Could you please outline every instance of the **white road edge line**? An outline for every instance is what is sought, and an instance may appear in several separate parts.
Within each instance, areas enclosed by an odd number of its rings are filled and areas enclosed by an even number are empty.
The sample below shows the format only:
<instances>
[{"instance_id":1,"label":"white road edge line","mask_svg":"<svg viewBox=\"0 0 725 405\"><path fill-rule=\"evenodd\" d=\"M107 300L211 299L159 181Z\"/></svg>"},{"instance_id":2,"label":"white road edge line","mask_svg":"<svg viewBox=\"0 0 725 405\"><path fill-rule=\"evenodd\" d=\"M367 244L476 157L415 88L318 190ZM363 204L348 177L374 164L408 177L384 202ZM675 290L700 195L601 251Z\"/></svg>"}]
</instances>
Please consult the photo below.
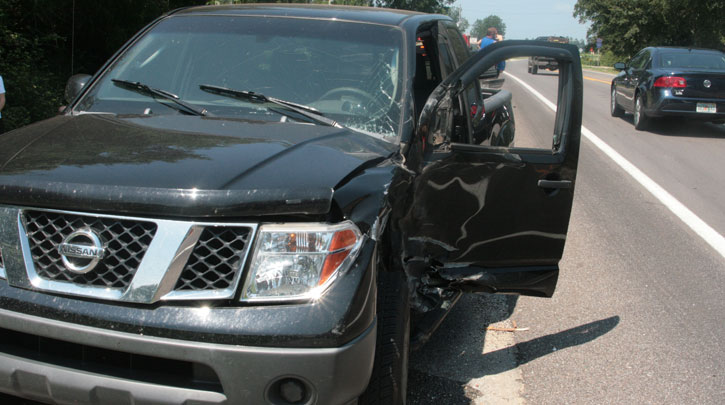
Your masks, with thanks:
<instances>
[{"instance_id":1,"label":"white road edge line","mask_svg":"<svg viewBox=\"0 0 725 405\"><path fill-rule=\"evenodd\" d=\"M588 129L582 125L581 130L582 135L591 142L625 171L690 228L725 259L725 237L719 233L700 218L683 204L615 150ZM530 92L549 108L555 112L557 106L529 85L519 78L507 72L503 73L516 81Z\"/></svg>"}]
</instances>

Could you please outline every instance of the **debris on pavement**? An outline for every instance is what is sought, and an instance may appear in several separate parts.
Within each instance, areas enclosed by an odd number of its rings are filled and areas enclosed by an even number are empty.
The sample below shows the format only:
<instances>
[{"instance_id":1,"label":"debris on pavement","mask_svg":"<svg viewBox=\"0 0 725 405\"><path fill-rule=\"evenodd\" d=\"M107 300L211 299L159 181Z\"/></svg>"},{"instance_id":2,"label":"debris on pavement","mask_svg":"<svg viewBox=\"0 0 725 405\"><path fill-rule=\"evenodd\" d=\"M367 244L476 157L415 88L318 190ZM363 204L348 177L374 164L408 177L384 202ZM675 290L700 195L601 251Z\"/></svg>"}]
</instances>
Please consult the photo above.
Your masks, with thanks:
<instances>
[{"instance_id":1,"label":"debris on pavement","mask_svg":"<svg viewBox=\"0 0 725 405\"><path fill-rule=\"evenodd\" d=\"M502 327L491 325L490 325L485 329L489 331L511 332L516 332L527 331L530 329L527 327L521 328L517 327L517 326L516 322L512 320L512 327Z\"/></svg>"}]
</instances>

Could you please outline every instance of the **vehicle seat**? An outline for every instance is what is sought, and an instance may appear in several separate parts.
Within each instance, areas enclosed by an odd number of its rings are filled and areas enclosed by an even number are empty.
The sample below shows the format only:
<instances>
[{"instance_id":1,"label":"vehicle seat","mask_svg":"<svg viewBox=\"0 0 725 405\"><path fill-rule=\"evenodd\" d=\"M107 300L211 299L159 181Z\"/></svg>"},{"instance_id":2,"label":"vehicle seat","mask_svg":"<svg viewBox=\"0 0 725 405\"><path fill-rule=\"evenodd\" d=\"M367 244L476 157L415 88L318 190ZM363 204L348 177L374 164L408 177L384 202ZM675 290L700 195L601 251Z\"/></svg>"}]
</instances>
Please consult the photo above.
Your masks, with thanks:
<instances>
[{"instance_id":1,"label":"vehicle seat","mask_svg":"<svg viewBox=\"0 0 725 405\"><path fill-rule=\"evenodd\" d=\"M438 80L432 72L432 68L429 56L426 54L416 53L416 71L413 86L415 105L416 120L420 113L425 103L432 92L438 84Z\"/></svg>"}]
</instances>

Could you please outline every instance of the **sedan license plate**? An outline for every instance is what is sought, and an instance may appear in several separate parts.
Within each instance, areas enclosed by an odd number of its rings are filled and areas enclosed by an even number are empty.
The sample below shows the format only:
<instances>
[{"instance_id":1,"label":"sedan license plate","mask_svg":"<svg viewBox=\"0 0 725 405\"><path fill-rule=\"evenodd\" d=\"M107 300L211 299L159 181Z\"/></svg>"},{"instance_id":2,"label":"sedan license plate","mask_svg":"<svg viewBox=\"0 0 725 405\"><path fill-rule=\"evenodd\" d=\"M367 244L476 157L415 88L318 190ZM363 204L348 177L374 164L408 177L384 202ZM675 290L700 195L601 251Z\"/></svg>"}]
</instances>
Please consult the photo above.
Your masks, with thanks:
<instances>
[{"instance_id":1,"label":"sedan license plate","mask_svg":"<svg viewBox=\"0 0 725 405\"><path fill-rule=\"evenodd\" d=\"M716 104L714 103L697 103L696 110L699 113L716 113Z\"/></svg>"}]
</instances>

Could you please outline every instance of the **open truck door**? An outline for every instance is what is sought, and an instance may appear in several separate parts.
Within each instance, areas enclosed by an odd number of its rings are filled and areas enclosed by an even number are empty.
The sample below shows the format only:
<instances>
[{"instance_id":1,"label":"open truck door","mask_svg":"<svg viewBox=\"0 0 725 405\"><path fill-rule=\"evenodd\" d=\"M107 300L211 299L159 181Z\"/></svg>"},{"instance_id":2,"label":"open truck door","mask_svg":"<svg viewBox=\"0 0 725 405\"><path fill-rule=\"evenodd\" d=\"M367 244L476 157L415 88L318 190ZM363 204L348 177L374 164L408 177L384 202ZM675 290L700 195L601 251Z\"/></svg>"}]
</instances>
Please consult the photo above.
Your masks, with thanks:
<instances>
[{"instance_id":1,"label":"open truck door","mask_svg":"<svg viewBox=\"0 0 725 405\"><path fill-rule=\"evenodd\" d=\"M431 94L421 112L412 150L417 150L420 162L411 161L417 172L411 206L403 222L409 272L424 273L423 284L429 289L509 293L550 297L554 291L564 248L574 192L581 132L583 82L578 49L573 45L527 41L504 41L490 46L472 56L442 82ZM532 94L532 89L513 76L507 75L503 90L490 94L480 88L479 77L491 67L506 59L509 67L517 63L525 64L530 55L557 59L559 72L548 77L545 86L556 89L555 110ZM500 109L512 107L510 119L492 127L490 117Z\"/></svg>"}]
</instances>

